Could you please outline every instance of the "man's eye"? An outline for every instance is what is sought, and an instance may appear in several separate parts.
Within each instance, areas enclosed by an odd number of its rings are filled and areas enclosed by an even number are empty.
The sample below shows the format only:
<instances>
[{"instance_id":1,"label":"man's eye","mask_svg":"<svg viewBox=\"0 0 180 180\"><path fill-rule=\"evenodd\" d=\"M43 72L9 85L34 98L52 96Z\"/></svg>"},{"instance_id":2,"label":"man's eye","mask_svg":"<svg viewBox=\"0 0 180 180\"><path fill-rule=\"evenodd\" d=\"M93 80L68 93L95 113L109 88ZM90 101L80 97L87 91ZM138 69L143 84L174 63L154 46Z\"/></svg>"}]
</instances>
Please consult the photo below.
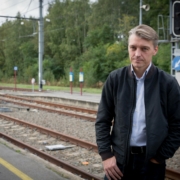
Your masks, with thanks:
<instances>
[{"instance_id":1,"label":"man's eye","mask_svg":"<svg viewBox=\"0 0 180 180\"><path fill-rule=\"evenodd\" d=\"M145 47L141 49L144 51L147 51L149 49Z\"/></svg>"},{"instance_id":2,"label":"man's eye","mask_svg":"<svg viewBox=\"0 0 180 180\"><path fill-rule=\"evenodd\" d=\"M129 47L133 50L135 50L137 48L133 47Z\"/></svg>"}]
</instances>

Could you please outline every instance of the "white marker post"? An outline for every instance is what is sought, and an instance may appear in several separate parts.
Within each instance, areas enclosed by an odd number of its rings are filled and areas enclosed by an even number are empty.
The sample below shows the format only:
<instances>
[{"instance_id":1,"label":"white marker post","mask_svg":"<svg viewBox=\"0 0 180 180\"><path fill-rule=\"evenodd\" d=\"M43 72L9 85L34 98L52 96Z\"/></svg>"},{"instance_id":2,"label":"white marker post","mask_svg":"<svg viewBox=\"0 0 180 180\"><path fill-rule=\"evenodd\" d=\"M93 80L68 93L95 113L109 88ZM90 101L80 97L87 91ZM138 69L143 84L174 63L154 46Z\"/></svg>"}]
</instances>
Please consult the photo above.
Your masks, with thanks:
<instances>
[{"instance_id":1,"label":"white marker post","mask_svg":"<svg viewBox=\"0 0 180 180\"><path fill-rule=\"evenodd\" d=\"M79 73L79 77L80 87L80 93L82 96L82 90L84 79L84 73L82 72L82 68L81 68Z\"/></svg>"},{"instance_id":2,"label":"white marker post","mask_svg":"<svg viewBox=\"0 0 180 180\"><path fill-rule=\"evenodd\" d=\"M33 78L31 80L32 86L32 90L34 93L34 87L35 79Z\"/></svg>"}]
</instances>

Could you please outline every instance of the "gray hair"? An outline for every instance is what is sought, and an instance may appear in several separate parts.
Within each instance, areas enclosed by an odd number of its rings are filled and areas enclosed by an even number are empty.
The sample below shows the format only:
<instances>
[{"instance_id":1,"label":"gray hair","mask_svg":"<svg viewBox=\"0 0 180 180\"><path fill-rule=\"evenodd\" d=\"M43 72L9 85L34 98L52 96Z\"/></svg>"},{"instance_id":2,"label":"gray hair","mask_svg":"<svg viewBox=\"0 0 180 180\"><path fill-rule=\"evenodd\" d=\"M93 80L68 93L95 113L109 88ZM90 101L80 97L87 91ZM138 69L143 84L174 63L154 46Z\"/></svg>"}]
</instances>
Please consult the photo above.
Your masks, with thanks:
<instances>
[{"instance_id":1,"label":"gray hair","mask_svg":"<svg viewBox=\"0 0 180 180\"><path fill-rule=\"evenodd\" d=\"M129 31L129 37L133 34L137 35L137 36L142 38L143 39L150 41L152 41L155 48L158 44L158 36L155 30L149 26L142 24L143 25L139 25Z\"/></svg>"}]
</instances>

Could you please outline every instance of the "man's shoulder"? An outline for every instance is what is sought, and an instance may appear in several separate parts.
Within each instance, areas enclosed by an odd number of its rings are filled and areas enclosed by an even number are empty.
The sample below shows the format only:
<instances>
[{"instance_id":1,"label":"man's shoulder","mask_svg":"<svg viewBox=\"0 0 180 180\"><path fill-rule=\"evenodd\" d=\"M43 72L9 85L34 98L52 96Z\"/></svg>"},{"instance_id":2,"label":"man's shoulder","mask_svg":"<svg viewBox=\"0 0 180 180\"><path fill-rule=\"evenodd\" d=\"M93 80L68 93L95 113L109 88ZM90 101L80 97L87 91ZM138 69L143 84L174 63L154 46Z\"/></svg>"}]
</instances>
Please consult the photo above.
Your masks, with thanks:
<instances>
[{"instance_id":1,"label":"man's shoulder","mask_svg":"<svg viewBox=\"0 0 180 180\"><path fill-rule=\"evenodd\" d=\"M162 77L163 77L170 80L174 79L174 76L173 76L167 72L157 67L158 74Z\"/></svg>"},{"instance_id":2,"label":"man's shoulder","mask_svg":"<svg viewBox=\"0 0 180 180\"><path fill-rule=\"evenodd\" d=\"M120 74L125 73L129 71L130 70L130 66L124 66L126 67L122 67L114 70L110 73L111 76L122 75Z\"/></svg>"},{"instance_id":3,"label":"man's shoulder","mask_svg":"<svg viewBox=\"0 0 180 180\"><path fill-rule=\"evenodd\" d=\"M165 84L169 86L175 85L179 86L177 81L176 78L167 72L157 67L158 75L160 79L160 82L163 84Z\"/></svg>"}]
</instances>

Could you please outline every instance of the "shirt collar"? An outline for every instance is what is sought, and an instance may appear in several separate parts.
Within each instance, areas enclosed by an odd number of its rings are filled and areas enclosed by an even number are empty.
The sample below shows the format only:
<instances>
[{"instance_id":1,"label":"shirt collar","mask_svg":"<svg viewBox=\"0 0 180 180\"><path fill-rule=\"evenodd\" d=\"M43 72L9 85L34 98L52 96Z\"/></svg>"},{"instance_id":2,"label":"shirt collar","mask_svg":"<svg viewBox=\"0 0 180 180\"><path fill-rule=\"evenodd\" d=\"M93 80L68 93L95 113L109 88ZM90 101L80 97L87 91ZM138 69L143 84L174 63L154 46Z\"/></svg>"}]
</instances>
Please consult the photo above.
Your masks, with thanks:
<instances>
[{"instance_id":1,"label":"shirt collar","mask_svg":"<svg viewBox=\"0 0 180 180\"><path fill-rule=\"evenodd\" d=\"M152 64L151 62L143 74L142 77L138 78L135 72L134 71L132 64L131 65L131 70L132 72L135 76L137 80L140 80L145 78L145 76L148 72Z\"/></svg>"}]
</instances>

